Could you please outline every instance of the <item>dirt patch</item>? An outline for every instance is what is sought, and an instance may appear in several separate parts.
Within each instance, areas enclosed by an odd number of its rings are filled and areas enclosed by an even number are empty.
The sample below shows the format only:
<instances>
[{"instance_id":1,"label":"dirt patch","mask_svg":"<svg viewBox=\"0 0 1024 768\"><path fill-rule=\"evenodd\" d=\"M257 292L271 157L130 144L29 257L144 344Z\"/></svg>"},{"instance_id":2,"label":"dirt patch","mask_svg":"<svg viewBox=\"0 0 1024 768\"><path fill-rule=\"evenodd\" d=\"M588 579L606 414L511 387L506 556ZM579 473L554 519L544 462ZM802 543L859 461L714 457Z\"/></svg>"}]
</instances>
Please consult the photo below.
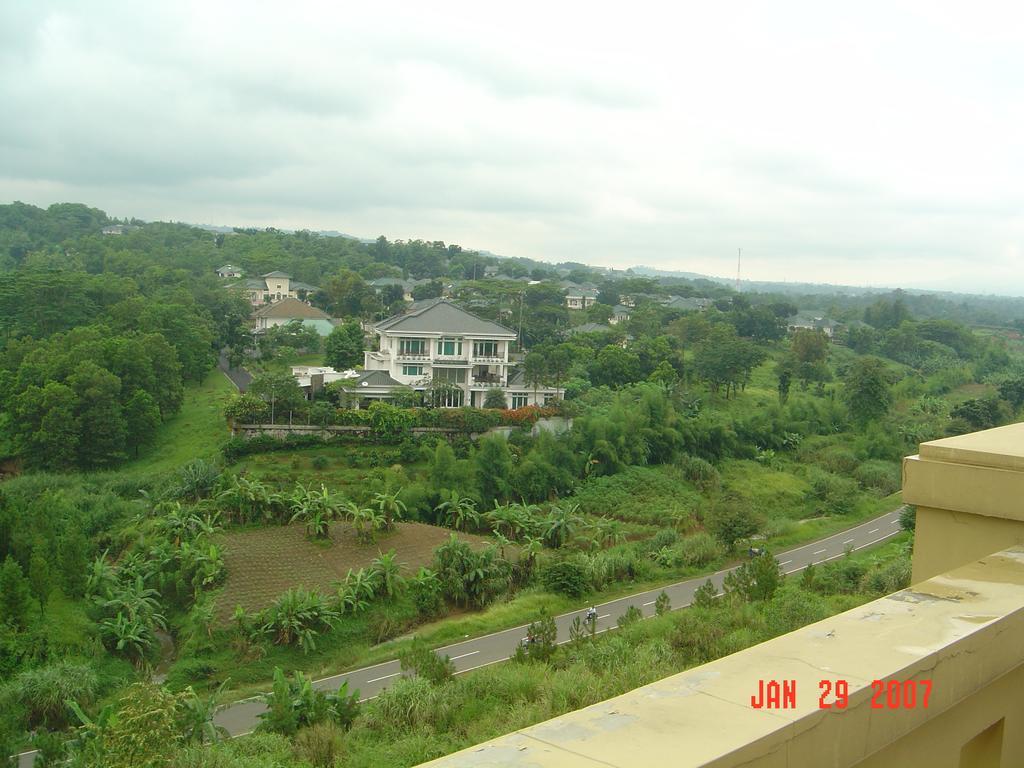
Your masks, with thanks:
<instances>
[{"instance_id":1,"label":"dirt patch","mask_svg":"<svg viewBox=\"0 0 1024 768\"><path fill-rule=\"evenodd\" d=\"M332 593L331 584L343 578L349 570L368 566L380 554L394 549L406 575L431 562L434 549L448 539L452 530L419 523L398 523L395 530L379 537L374 544L358 544L349 522L331 524L329 543L315 543L306 538L303 526L298 524L242 531L230 531L221 535L225 546L226 584L217 599L215 615L219 624L228 622L237 604L255 613L269 605L288 588L298 586ZM482 549L490 542L485 537L459 533L459 537Z\"/></svg>"}]
</instances>

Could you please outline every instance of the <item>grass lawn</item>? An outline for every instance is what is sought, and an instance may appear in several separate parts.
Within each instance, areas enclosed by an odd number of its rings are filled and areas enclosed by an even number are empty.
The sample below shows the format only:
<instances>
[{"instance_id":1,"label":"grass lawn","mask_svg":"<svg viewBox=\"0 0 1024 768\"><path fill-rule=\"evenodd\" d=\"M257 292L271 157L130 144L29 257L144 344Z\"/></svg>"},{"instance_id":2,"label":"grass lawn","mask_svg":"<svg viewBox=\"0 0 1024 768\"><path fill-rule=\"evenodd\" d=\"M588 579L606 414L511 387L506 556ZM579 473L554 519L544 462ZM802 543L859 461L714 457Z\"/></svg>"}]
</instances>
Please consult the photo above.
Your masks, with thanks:
<instances>
[{"instance_id":1,"label":"grass lawn","mask_svg":"<svg viewBox=\"0 0 1024 768\"><path fill-rule=\"evenodd\" d=\"M357 544L351 523L339 522L330 525L331 539L326 542L314 542L306 538L304 527L299 524L229 531L221 535L226 548L225 562L228 578L216 601L216 617L221 626L228 623L236 605L241 605L250 613L266 608L289 587L301 586L331 595L333 583L344 578L349 569L367 568L380 553L394 550L406 576L431 562L434 550L448 539L454 531L420 523L398 522L395 530L379 537L374 544ZM490 541L482 536L459 533L459 537L477 547L483 548Z\"/></svg>"},{"instance_id":2,"label":"grass lawn","mask_svg":"<svg viewBox=\"0 0 1024 768\"><path fill-rule=\"evenodd\" d=\"M160 426L153 444L142 452L139 458L126 463L122 469L127 472L140 473L160 472L175 469L196 458L212 458L222 444L228 439L229 435L223 413L225 402L237 389L220 370L215 368L208 373L201 384L187 383L184 392L184 401L181 411Z\"/></svg>"}]
</instances>

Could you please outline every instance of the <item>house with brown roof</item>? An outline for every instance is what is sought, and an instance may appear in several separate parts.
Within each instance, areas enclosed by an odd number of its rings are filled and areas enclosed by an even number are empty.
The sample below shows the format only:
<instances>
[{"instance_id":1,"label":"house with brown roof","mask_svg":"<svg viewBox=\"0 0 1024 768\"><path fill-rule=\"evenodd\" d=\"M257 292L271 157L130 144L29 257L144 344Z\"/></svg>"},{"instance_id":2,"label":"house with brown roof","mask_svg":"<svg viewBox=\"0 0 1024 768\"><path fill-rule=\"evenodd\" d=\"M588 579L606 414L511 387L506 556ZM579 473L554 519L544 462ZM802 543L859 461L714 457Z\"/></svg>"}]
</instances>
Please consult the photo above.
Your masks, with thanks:
<instances>
[{"instance_id":1,"label":"house with brown roof","mask_svg":"<svg viewBox=\"0 0 1024 768\"><path fill-rule=\"evenodd\" d=\"M289 297L262 307L254 311L252 315L254 322L254 332L261 333L275 326L286 325L294 321L298 321L307 326L315 328L322 337L330 334L334 327L334 321L329 315L321 310L295 298Z\"/></svg>"}]
</instances>

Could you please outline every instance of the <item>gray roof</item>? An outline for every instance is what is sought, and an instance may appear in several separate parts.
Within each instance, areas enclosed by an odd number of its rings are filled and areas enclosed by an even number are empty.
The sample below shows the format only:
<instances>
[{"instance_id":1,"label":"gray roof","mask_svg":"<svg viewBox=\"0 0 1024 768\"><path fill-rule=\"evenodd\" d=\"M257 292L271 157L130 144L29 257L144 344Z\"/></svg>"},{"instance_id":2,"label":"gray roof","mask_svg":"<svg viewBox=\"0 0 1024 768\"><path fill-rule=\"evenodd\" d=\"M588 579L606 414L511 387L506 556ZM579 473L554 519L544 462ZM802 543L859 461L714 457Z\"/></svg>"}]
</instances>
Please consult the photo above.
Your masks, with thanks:
<instances>
[{"instance_id":1,"label":"gray roof","mask_svg":"<svg viewBox=\"0 0 1024 768\"><path fill-rule=\"evenodd\" d=\"M381 277L368 281L368 285L375 287L380 287L394 285L404 286L406 282L401 279L395 278Z\"/></svg>"},{"instance_id":2,"label":"gray roof","mask_svg":"<svg viewBox=\"0 0 1024 768\"><path fill-rule=\"evenodd\" d=\"M456 306L442 297L421 308L382 321L375 326L375 330L420 333L434 333L467 334L489 336L515 337L515 332L497 323L480 318Z\"/></svg>"},{"instance_id":3,"label":"gray roof","mask_svg":"<svg viewBox=\"0 0 1024 768\"><path fill-rule=\"evenodd\" d=\"M664 304L665 308L688 310L699 310L711 305L713 303L710 299L693 297L687 298L677 296L673 296Z\"/></svg>"},{"instance_id":4,"label":"gray roof","mask_svg":"<svg viewBox=\"0 0 1024 768\"><path fill-rule=\"evenodd\" d=\"M350 388L363 387L365 382L365 387L380 387L403 386L401 383L391 377L387 371L381 370L373 370L360 373L356 378L343 381L343 385L346 389Z\"/></svg>"},{"instance_id":5,"label":"gray roof","mask_svg":"<svg viewBox=\"0 0 1024 768\"><path fill-rule=\"evenodd\" d=\"M291 275L280 271L272 271L261 276L264 278L284 278L291 279Z\"/></svg>"},{"instance_id":6,"label":"gray roof","mask_svg":"<svg viewBox=\"0 0 1024 768\"><path fill-rule=\"evenodd\" d=\"M631 311L629 307L619 304L613 307L613 314L624 314L628 315Z\"/></svg>"},{"instance_id":7,"label":"gray roof","mask_svg":"<svg viewBox=\"0 0 1024 768\"><path fill-rule=\"evenodd\" d=\"M321 289L319 287L308 284L301 282L295 281L290 284L290 289L293 290L319 291Z\"/></svg>"},{"instance_id":8,"label":"gray roof","mask_svg":"<svg viewBox=\"0 0 1024 768\"><path fill-rule=\"evenodd\" d=\"M225 264L217 269L218 270L214 270L218 272L229 271L239 271L240 268L234 265L229 264Z\"/></svg>"},{"instance_id":9,"label":"gray roof","mask_svg":"<svg viewBox=\"0 0 1024 768\"><path fill-rule=\"evenodd\" d=\"M252 290L267 290L266 282L262 279L248 278L241 282L242 287Z\"/></svg>"}]
</instances>

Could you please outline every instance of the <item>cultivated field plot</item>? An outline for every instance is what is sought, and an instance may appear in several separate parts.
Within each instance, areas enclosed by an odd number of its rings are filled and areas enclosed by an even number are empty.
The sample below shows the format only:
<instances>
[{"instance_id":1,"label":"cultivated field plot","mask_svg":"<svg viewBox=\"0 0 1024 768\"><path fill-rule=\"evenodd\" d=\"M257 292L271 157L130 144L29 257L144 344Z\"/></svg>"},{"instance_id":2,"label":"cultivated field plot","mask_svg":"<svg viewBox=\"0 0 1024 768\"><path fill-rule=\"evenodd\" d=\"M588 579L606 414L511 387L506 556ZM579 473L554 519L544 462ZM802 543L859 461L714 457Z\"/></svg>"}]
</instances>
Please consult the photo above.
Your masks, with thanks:
<instances>
[{"instance_id":1,"label":"cultivated field plot","mask_svg":"<svg viewBox=\"0 0 1024 768\"><path fill-rule=\"evenodd\" d=\"M304 527L299 524L242 531L230 531L220 535L226 548L225 561L228 579L216 602L216 621L221 624L228 622L237 604L251 613L269 606L287 588L300 586L330 594L332 583L344 578L348 570L369 566L379 554L394 549L403 568L403 575L408 575L431 562L434 549L448 539L452 530L419 523L397 523L394 532L379 536L374 544L358 544L350 523L340 522L331 525L329 543L314 543L306 538ZM485 547L489 541L484 537L458 533L459 537L475 547Z\"/></svg>"}]
</instances>

